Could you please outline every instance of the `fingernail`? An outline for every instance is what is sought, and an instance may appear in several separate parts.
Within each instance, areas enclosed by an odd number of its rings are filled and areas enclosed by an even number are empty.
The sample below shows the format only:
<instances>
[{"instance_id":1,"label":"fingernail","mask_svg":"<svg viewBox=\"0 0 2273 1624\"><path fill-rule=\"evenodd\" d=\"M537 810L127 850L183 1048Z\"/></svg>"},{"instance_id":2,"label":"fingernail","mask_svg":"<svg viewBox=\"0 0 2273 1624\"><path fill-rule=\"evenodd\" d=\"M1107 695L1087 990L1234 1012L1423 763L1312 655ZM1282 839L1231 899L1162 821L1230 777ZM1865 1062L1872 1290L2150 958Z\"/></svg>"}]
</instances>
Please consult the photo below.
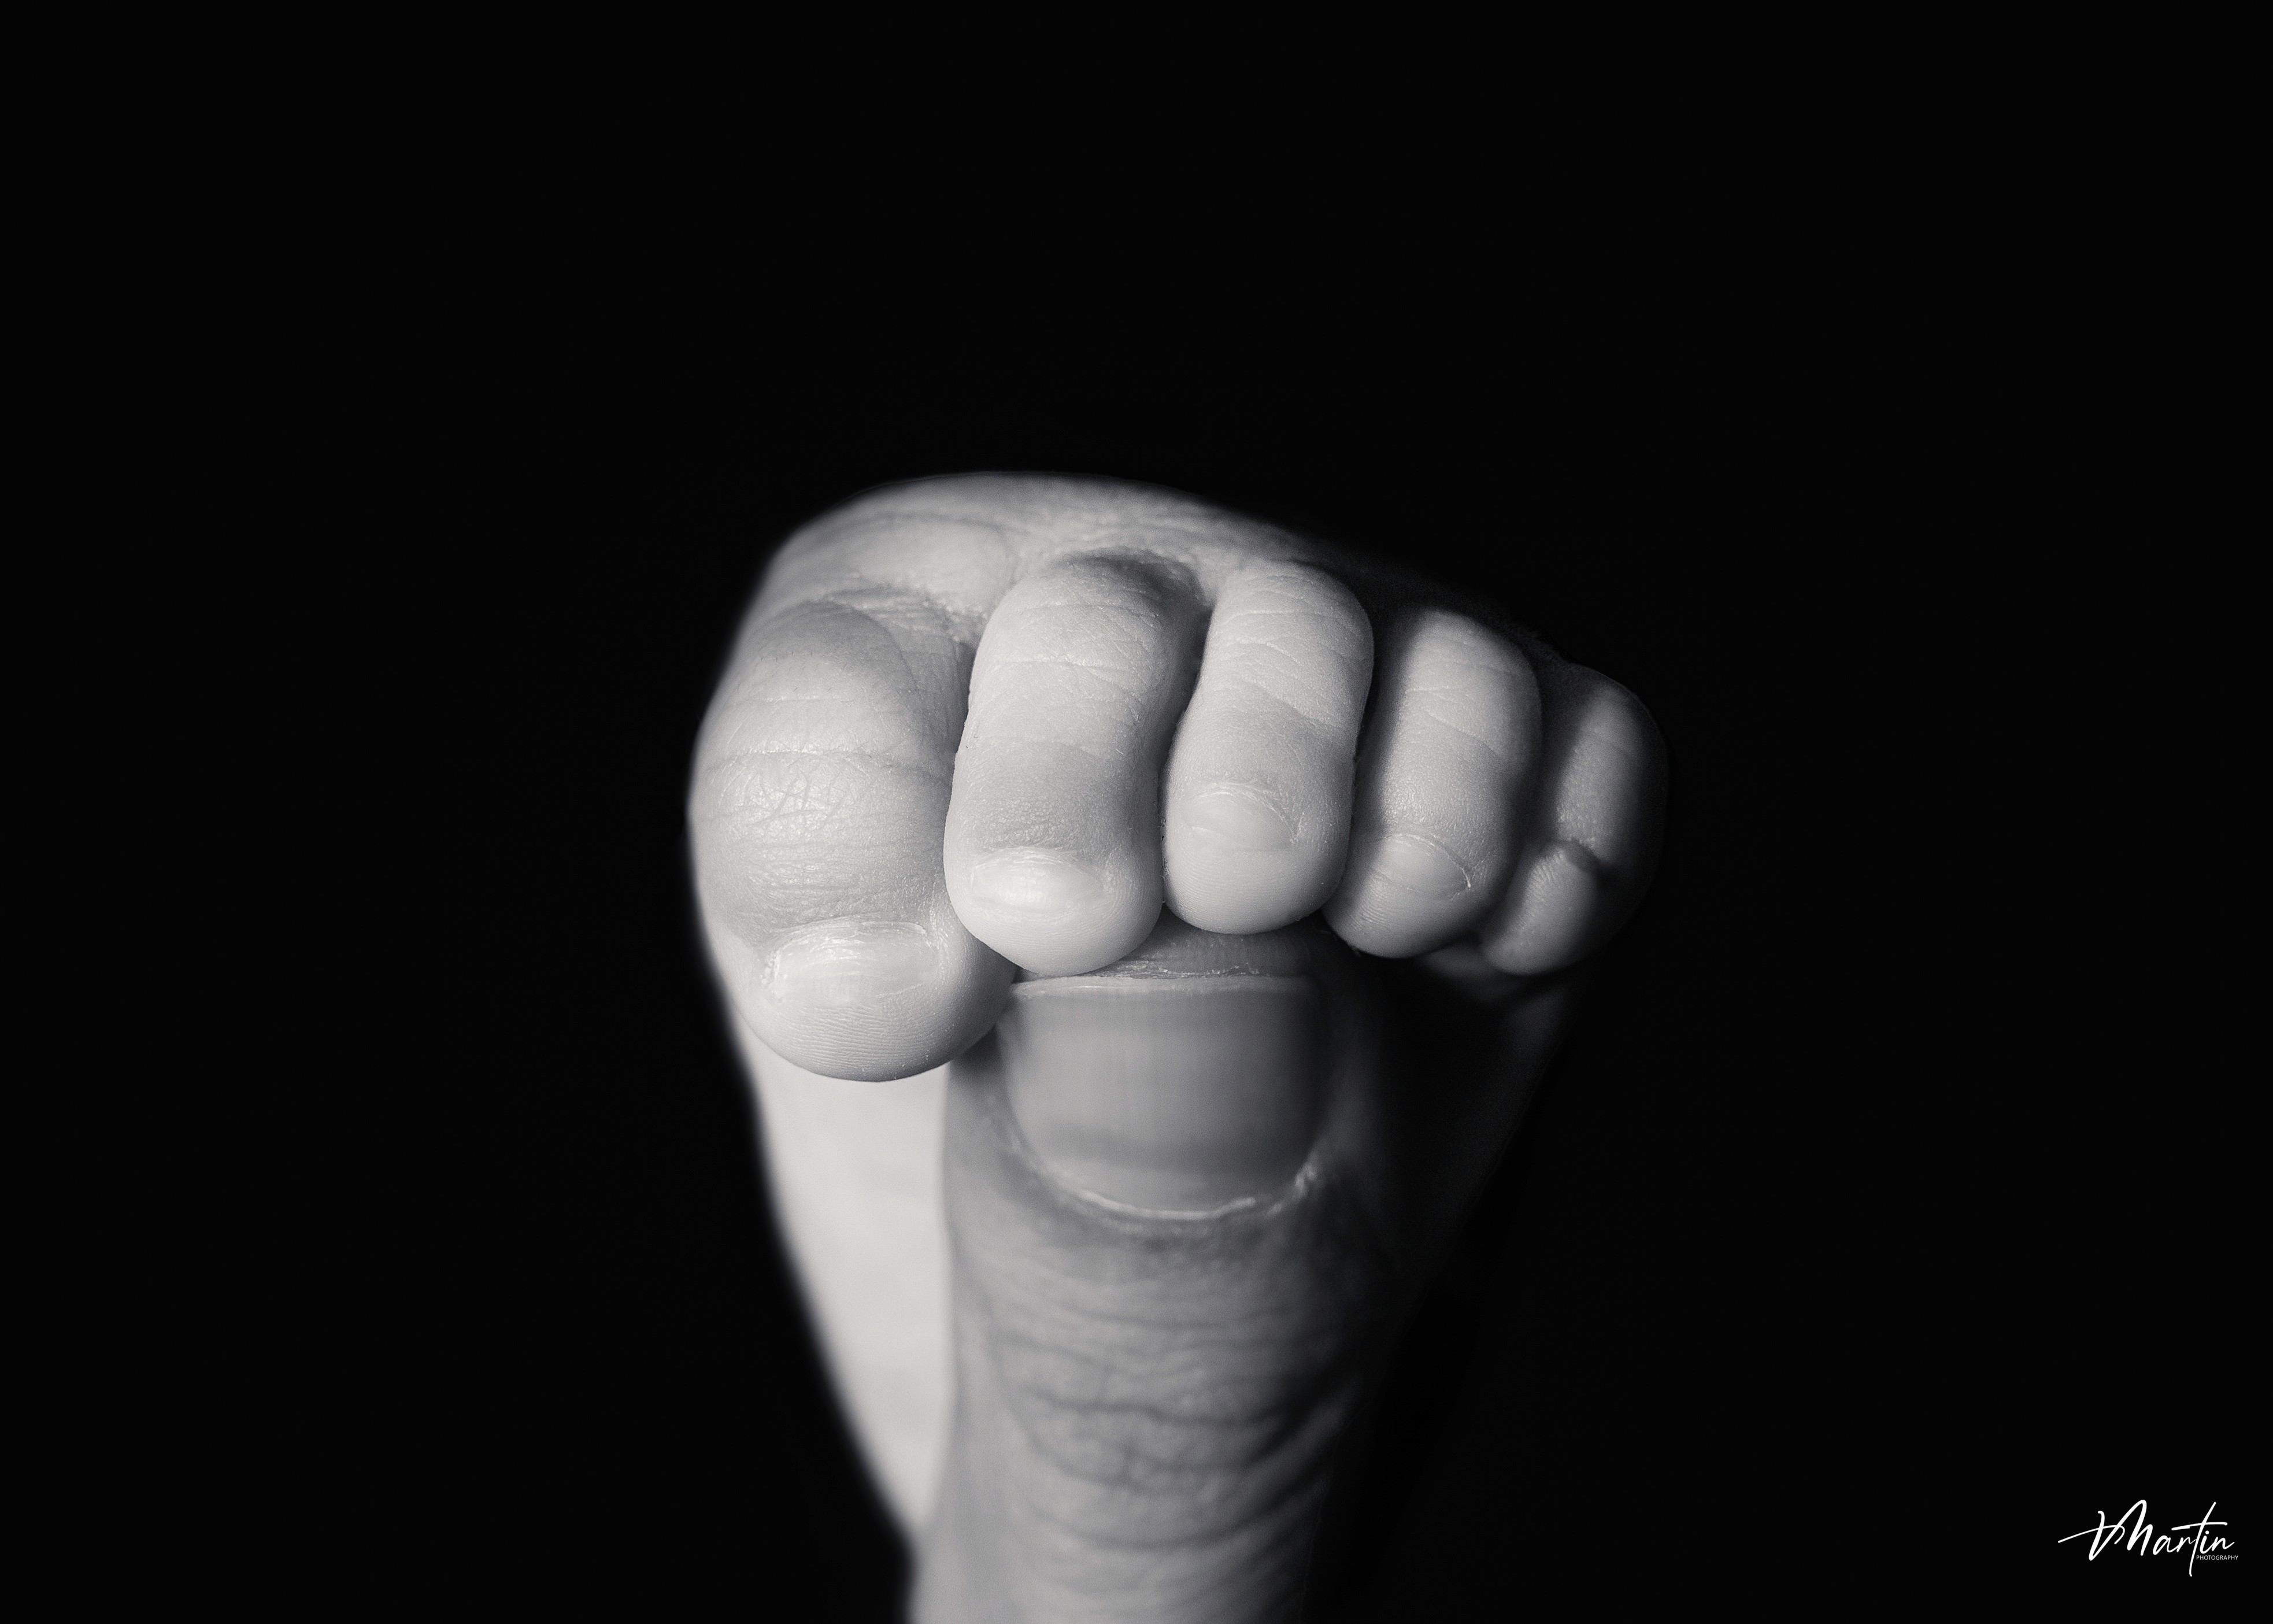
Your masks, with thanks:
<instances>
[{"instance_id":1,"label":"fingernail","mask_svg":"<svg viewBox=\"0 0 2273 1624\"><path fill-rule=\"evenodd\" d=\"M919 985L935 968L936 958L927 934L914 925L882 924L814 929L783 944L769 961L766 991L776 999L808 1007L857 1008Z\"/></svg>"},{"instance_id":2,"label":"fingernail","mask_svg":"<svg viewBox=\"0 0 2273 1624\"><path fill-rule=\"evenodd\" d=\"M1205 844L1239 851L1272 851L1287 849L1292 843L1294 831L1286 818L1260 794L1243 788L1226 786L1196 794L1186 805L1184 817L1192 831Z\"/></svg>"},{"instance_id":3,"label":"fingernail","mask_svg":"<svg viewBox=\"0 0 2273 1624\"><path fill-rule=\"evenodd\" d=\"M1603 890L1599 860L1577 843L1558 839L1541 853L1525 879L1512 936L1501 951L1502 960L1520 974L1540 974L1565 967L1581 957L1589 932L1602 910Z\"/></svg>"},{"instance_id":4,"label":"fingernail","mask_svg":"<svg viewBox=\"0 0 2273 1624\"><path fill-rule=\"evenodd\" d=\"M969 893L981 905L1015 914L1039 916L1061 914L1096 898L1103 890L1101 878L1091 868L1046 851L1031 849L994 853L976 862L969 872Z\"/></svg>"},{"instance_id":5,"label":"fingernail","mask_svg":"<svg viewBox=\"0 0 2273 1624\"><path fill-rule=\"evenodd\" d=\"M1076 1189L1130 1207L1170 1213L1202 1213L1282 1189L1302 1167L1317 1132L1324 1085L1322 1000L1309 978L1231 975L1175 981L1073 977L1019 984L996 1030L1010 1106L1031 1147L1054 1175Z\"/></svg>"},{"instance_id":6,"label":"fingernail","mask_svg":"<svg viewBox=\"0 0 2273 1624\"><path fill-rule=\"evenodd\" d=\"M1435 844L1414 835L1393 834L1383 838L1374 858L1374 873L1388 884L1433 900L1447 900L1468 890L1472 880L1464 868Z\"/></svg>"}]
</instances>

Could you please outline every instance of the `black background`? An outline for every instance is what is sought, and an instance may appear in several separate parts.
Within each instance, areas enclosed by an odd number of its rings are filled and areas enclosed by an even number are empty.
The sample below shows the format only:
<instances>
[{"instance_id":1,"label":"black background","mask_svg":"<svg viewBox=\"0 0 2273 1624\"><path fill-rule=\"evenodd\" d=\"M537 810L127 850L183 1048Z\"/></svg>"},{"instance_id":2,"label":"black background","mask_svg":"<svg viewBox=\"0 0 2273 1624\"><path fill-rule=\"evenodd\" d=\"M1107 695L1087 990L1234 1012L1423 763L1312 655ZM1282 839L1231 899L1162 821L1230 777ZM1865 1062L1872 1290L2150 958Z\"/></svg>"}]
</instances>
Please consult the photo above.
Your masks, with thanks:
<instances>
[{"instance_id":1,"label":"black background","mask_svg":"<svg viewBox=\"0 0 2273 1624\"><path fill-rule=\"evenodd\" d=\"M1894 395L1866 409L1824 381L1842 358L1800 353L1769 372L1661 345L1643 322L1615 350L1567 340L1527 354L1480 329L1421 331L1354 358L1327 342L996 348L988 337L850 348L819 367L741 335L712 359L670 328L653 355L559 364L559 395L510 429L516 473L450 523L474 534L461 598L476 874L501 925L464 953L478 1096L454 1168L491 1214L465 1242L452 1448L477 1462L454 1535L522 1570L646 1598L740 1596L762 1617L889 1619L907 1565L829 1397L764 1201L754 1120L695 936L682 809L694 733L768 548L807 518L879 482L980 468L1092 473L1160 482L1386 551L1493 596L1567 655L1624 681L1653 710L1673 756L1669 842L1652 897L1607 959L1553 1077L1408 1338L1367 1452L1343 1489L1355 1510L1315 1603L1324 1620L1501 1616L1525 1586L1893 1584L2013 1542L2007 1570L2045 1573L2050 1538L2151 1492L2164 1525L2231 1492L2231 1426L2179 1427L2167 1403L2202 1357L2229 1357L2234 1304L2170 1290L2142 1320L2135 1289L2189 1231L2232 1233L2232 1187L2190 1135L2124 1105L2127 1056L2053 1041L2092 1015L2037 987L2049 855L1977 832L2038 758L2003 726L2066 680L2012 629L2006 574L2029 545L1991 436Z\"/></svg>"}]
</instances>

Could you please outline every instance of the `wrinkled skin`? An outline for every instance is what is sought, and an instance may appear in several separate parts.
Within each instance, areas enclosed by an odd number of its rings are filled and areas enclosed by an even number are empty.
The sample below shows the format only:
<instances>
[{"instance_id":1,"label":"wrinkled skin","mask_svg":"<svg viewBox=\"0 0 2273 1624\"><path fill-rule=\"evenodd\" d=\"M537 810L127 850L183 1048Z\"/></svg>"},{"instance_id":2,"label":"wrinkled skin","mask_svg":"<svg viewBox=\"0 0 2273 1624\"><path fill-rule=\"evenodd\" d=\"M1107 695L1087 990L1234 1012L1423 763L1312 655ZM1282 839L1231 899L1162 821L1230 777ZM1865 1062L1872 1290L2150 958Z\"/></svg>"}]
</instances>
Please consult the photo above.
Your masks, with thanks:
<instances>
[{"instance_id":1,"label":"wrinkled skin","mask_svg":"<svg viewBox=\"0 0 2273 1624\"><path fill-rule=\"evenodd\" d=\"M1496 610L1175 492L1099 482L984 475L887 488L821 518L783 548L752 610L699 743L690 806L704 923L762 1101L772 1186L841 1391L885 1493L917 1542L919 1620L1274 1620L1296 1610L1341 1429L1428 1269L1512 1132L1561 1030L1574 971L1620 927L1647 885L1662 815L1664 748L1640 703L1602 676L1562 661Z\"/></svg>"}]
</instances>

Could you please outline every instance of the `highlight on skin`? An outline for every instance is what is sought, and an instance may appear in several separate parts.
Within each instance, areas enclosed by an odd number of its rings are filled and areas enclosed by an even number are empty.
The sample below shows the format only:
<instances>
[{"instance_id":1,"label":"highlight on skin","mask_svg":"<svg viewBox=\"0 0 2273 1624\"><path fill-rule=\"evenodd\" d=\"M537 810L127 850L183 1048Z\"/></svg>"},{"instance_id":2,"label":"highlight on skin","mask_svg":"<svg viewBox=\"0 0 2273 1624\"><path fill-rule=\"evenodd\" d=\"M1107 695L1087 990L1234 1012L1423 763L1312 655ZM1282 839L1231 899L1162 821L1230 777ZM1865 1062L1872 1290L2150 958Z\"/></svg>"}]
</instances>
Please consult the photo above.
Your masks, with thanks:
<instances>
[{"instance_id":1,"label":"highlight on skin","mask_svg":"<svg viewBox=\"0 0 2273 1624\"><path fill-rule=\"evenodd\" d=\"M700 741L688 806L704 926L762 1102L769 1177L829 1366L867 1459L919 1553L918 1620L1275 1619L1296 1604L1339 1428L1410 1297L1511 1132L1565 1019L1569 971L1617 930L1647 885L1663 815L1664 745L1634 696L1415 577L1170 491L1094 480L975 475L874 491L808 525L771 566Z\"/></svg>"}]
</instances>

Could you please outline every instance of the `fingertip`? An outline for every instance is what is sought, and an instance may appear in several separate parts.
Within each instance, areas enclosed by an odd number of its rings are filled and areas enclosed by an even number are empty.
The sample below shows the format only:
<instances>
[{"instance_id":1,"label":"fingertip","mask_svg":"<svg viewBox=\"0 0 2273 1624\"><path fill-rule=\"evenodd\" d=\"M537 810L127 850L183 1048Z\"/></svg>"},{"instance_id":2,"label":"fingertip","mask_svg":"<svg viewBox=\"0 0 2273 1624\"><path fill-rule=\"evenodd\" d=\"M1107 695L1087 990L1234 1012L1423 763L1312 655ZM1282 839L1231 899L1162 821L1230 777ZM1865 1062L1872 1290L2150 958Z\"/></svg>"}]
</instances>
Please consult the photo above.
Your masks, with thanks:
<instances>
[{"instance_id":1,"label":"fingertip","mask_svg":"<svg viewBox=\"0 0 2273 1624\"><path fill-rule=\"evenodd\" d=\"M1007 1001L1016 968L958 928L949 933L902 921L825 921L800 929L761 951L731 930L710 930L714 962L737 1012L769 1049L805 1071L829 1077L865 1081L891 1080L924 1072L959 1056L990 1029Z\"/></svg>"},{"instance_id":2,"label":"fingertip","mask_svg":"<svg viewBox=\"0 0 2273 1624\"><path fill-rule=\"evenodd\" d=\"M1669 750L1662 733L1648 709L1633 692L1589 667L1569 665L1556 673L1551 700L1546 764L1551 833L1579 843L1621 877L1647 870L1659 836L1669 775Z\"/></svg>"},{"instance_id":3,"label":"fingertip","mask_svg":"<svg viewBox=\"0 0 2273 1624\"><path fill-rule=\"evenodd\" d=\"M1187 922L1218 934L1241 936L1280 929L1317 913L1338 885L1345 862L1348 838L1347 789L1332 785L1309 796L1277 794L1251 784L1220 781L1173 796L1164 819L1164 896L1167 906Z\"/></svg>"},{"instance_id":4,"label":"fingertip","mask_svg":"<svg viewBox=\"0 0 2273 1624\"><path fill-rule=\"evenodd\" d=\"M1077 974L1109 963L1139 945L1158 921L1162 901L1160 760L1196 668L1203 607L1182 568L1167 560L1114 556L1056 561L1029 575L999 605L975 655L968 720L956 760L942 850L947 891L964 928L1007 959L1039 975Z\"/></svg>"},{"instance_id":5,"label":"fingertip","mask_svg":"<svg viewBox=\"0 0 2273 1624\"><path fill-rule=\"evenodd\" d=\"M1106 880L1095 868L1054 851L1038 848L1017 848L986 853L968 866L963 888L964 921L1007 921L1013 929L1028 925L1045 929L1065 916L1096 906L1104 898Z\"/></svg>"},{"instance_id":6,"label":"fingertip","mask_svg":"<svg viewBox=\"0 0 2273 1624\"><path fill-rule=\"evenodd\" d=\"M945 894L959 929L1012 966L1039 975L1079 974L1114 962L1139 945L1158 922L1164 899L1159 858L1129 849L1130 842L1099 856L1055 846L1020 846L971 852L950 820L945 861Z\"/></svg>"},{"instance_id":7,"label":"fingertip","mask_svg":"<svg viewBox=\"0 0 2273 1624\"><path fill-rule=\"evenodd\" d=\"M1163 851L1167 905L1188 922L1220 934L1246 935L1282 928L1318 911L1340 881L1347 858L1354 753L1372 670L1372 633L1363 609L1347 586L1313 566L1277 559L1249 566L1226 583L1214 606L1196 690L1178 727L1168 764L1163 820Z\"/></svg>"},{"instance_id":8,"label":"fingertip","mask_svg":"<svg viewBox=\"0 0 2273 1624\"><path fill-rule=\"evenodd\" d=\"M1568 968L1605 944L1632 915L1651 878L1662 831L1667 778L1666 742L1647 708L1631 691L1589 668L1565 665L1549 673L1544 831L1519 876L1479 936L1487 958L1511 974L1544 974Z\"/></svg>"},{"instance_id":9,"label":"fingertip","mask_svg":"<svg viewBox=\"0 0 2273 1624\"><path fill-rule=\"evenodd\" d=\"M1372 718L1357 765L1349 862L1326 916L1337 932L1360 950L1384 958L1407 958L1438 949L1467 935L1502 894L1511 878L1539 757L1542 700L1536 675L1520 650L1468 616L1425 608L1400 619L1385 637Z\"/></svg>"},{"instance_id":10,"label":"fingertip","mask_svg":"<svg viewBox=\"0 0 2273 1624\"><path fill-rule=\"evenodd\" d=\"M1353 853L1349 879L1325 908L1328 924L1349 944L1378 958L1404 959L1439 948L1459 933L1459 924L1479 906L1475 881L1468 868L1437 842L1414 832L1374 832Z\"/></svg>"},{"instance_id":11,"label":"fingertip","mask_svg":"<svg viewBox=\"0 0 2273 1624\"><path fill-rule=\"evenodd\" d=\"M1604 912L1605 889L1600 862L1575 842L1555 841L1536 854L1502 908L1504 922L1482 934L1483 954L1497 967L1511 974L1534 975L1554 973L1578 962L1599 941Z\"/></svg>"}]
</instances>

